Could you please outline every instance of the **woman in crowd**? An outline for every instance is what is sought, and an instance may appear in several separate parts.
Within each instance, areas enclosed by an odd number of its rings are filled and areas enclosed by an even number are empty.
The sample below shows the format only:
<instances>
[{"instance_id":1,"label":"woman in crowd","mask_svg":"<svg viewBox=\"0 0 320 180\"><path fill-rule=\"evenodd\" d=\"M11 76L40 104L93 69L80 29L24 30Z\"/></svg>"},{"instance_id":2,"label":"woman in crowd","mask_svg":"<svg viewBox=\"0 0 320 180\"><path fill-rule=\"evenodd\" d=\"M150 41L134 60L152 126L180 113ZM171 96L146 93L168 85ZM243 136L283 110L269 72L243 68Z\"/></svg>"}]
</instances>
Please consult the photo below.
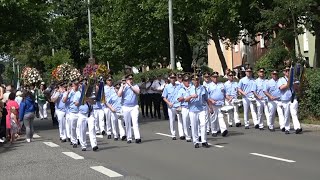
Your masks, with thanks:
<instances>
[{"instance_id":1,"label":"woman in crowd","mask_svg":"<svg viewBox=\"0 0 320 180\"><path fill-rule=\"evenodd\" d=\"M16 111L20 111L17 109L19 109L19 105L18 104L15 100L16 96L13 92L9 94L8 100L6 104L6 109L8 113L7 112L6 119L6 129L7 135L8 135L12 134L10 133L11 125L11 117L10 119L11 112L10 110L14 107Z\"/></svg>"},{"instance_id":2,"label":"woman in crowd","mask_svg":"<svg viewBox=\"0 0 320 180\"><path fill-rule=\"evenodd\" d=\"M30 143L33 137L34 128L33 127L33 121L35 117L35 103L34 98L31 92L28 91L23 93L24 94L24 98L20 105L19 118L21 122L22 120L26 128L26 141Z\"/></svg>"},{"instance_id":3,"label":"woman in crowd","mask_svg":"<svg viewBox=\"0 0 320 180\"><path fill-rule=\"evenodd\" d=\"M40 88L37 92L37 98L39 109L39 113L41 120L46 119L47 119L47 103L45 93L46 88L44 83L41 83Z\"/></svg>"}]
</instances>

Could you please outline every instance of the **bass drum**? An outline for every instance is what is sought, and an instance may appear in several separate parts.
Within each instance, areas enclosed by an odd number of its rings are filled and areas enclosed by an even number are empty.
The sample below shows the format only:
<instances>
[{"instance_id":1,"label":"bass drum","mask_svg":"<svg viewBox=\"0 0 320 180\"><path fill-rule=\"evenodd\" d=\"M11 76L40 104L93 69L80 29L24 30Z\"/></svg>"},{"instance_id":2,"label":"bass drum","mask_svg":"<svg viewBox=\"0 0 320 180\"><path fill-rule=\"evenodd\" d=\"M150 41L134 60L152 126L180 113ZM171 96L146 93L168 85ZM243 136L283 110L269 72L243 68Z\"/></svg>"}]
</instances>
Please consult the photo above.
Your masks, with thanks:
<instances>
[{"instance_id":1,"label":"bass drum","mask_svg":"<svg viewBox=\"0 0 320 180\"><path fill-rule=\"evenodd\" d=\"M221 108L221 112L224 113L229 113L234 111L234 107L232 106L224 106Z\"/></svg>"}]
</instances>

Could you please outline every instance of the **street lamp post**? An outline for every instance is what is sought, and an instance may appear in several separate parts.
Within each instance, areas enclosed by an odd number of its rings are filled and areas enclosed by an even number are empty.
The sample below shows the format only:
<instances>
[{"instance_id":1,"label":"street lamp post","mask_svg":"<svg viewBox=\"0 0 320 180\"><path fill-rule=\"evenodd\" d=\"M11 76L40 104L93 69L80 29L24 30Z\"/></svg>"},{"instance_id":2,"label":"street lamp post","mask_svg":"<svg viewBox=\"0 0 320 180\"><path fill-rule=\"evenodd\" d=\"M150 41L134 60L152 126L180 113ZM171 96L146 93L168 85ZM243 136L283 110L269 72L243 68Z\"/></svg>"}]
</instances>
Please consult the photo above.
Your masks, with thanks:
<instances>
[{"instance_id":1,"label":"street lamp post","mask_svg":"<svg viewBox=\"0 0 320 180\"><path fill-rule=\"evenodd\" d=\"M90 58L93 58L92 49L92 37L91 24L91 20L90 5L90 0L87 0L88 4L88 11L87 9L88 13L88 21L89 35L89 46L90 54Z\"/></svg>"},{"instance_id":2,"label":"street lamp post","mask_svg":"<svg viewBox=\"0 0 320 180\"><path fill-rule=\"evenodd\" d=\"M173 23L173 15L172 4L172 0L168 0L168 4L169 18L169 30L170 46L170 59L171 69L174 70L175 68L175 59L174 44L174 40Z\"/></svg>"}]
</instances>

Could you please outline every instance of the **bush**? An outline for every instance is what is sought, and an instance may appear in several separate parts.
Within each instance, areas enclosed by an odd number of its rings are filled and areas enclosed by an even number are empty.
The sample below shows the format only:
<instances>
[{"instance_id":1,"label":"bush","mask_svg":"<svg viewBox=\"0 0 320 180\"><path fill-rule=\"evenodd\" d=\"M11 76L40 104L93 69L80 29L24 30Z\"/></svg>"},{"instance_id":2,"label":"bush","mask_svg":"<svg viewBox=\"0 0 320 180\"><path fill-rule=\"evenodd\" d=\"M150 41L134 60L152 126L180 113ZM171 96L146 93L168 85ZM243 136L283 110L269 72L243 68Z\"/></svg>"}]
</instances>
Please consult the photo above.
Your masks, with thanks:
<instances>
[{"instance_id":1,"label":"bush","mask_svg":"<svg viewBox=\"0 0 320 180\"><path fill-rule=\"evenodd\" d=\"M320 88L320 69L307 69L305 79L305 83L302 84L302 92L299 98L299 117L302 121L303 120L305 119L315 121L320 121L320 100L319 96Z\"/></svg>"}]
</instances>

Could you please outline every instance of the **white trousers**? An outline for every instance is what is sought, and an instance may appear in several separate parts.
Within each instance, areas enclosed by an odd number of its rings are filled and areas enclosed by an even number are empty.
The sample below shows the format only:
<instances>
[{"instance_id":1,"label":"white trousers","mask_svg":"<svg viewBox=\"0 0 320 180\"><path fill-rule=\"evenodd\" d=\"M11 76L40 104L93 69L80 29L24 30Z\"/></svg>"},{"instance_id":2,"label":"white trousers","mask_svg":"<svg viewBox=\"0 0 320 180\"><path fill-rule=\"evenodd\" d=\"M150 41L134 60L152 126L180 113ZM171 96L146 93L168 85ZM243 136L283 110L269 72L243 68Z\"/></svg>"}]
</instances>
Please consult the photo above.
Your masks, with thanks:
<instances>
[{"instance_id":1,"label":"white trousers","mask_svg":"<svg viewBox=\"0 0 320 180\"><path fill-rule=\"evenodd\" d=\"M87 145L86 140L87 123L88 116L89 115L85 114L78 113L77 127L78 127L79 138L80 144L82 148L86 148Z\"/></svg>"},{"instance_id":2,"label":"white trousers","mask_svg":"<svg viewBox=\"0 0 320 180\"><path fill-rule=\"evenodd\" d=\"M105 107L104 109L103 107L104 115L105 113L106 123L105 121L106 125L105 123L106 127L102 130L103 129L100 129L101 133L104 129L105 130L107 135L111 135L112 134L111 129L112 131L111 124L111 111L110 109Z\"/></svg>"},{"instance_id":3,"label":"white trousers","mask_svg":"<svg viewBox=\"0 0 320 180\"><path fill-rule=\"evenodd\" d=\"M290 130L290 114L292 119L292 120L295 131L296 130L301 128L300 122L299 122L297 114L298 106L298 101L295 99L291 104L291 101L282 101L282 105L284 110L284 120L285 128L286 130Z\"/></svg>"},{"instance_id":4,"label":"white trousers","mask_svg":"<svg viewBox=\"0 0 320 180\"><path fill-rule=\"evenodd\" d=\"M169 123L170 129L170 130L172 137L175 137L176 135L175 121L175 117L177 116L178 122L178 132L180 137L184 135L183 131L183 127L182 116L181 114L177 114L176 108L168 108Z\"/></svg>"},{"instance_id":5,"label":"white trousers","mask_svg":"<svg viewBox=\"0 0 320 180\"><path fill-rule=\"evenodd\" d=\"M66 121L65 125L67 138L71 138L71 128L70 113L68 112L66 112Z\"/></svg>"},{"instance_id":6,"label":"white trousers","mask_svg":"<svg viewBox=\"0 0 320 180\"><path fill-rule=\"evenodd\" d=\"M189 109L187 108L182 108L181 115L182 115L183 129L183 136L187 137L186 138L186 140L190 140L191 138L191 132L189 128L190 126L190 118Z\"/></svg>"},{"instance_id":7,"label":"white trousers","mask_svg":"<svg viewBox=\"0 0 320 180\"><path fill-rule=\"evenodd\" d=\"M256 124L259 124L259 128L263 128L264 126L264 117L263 119L264 115L265 115L267 122L271 121L269 119L270 114L269 112L269 108L265 100L262 100L256 99L257 109L257 120Z\"/></svg>"},{"instance_id":8,"label":"white trousers","mask_svg":"<svg viewBox=\"0 0 320 180\"><path fill-rule=\"evenodd\" d=\"M226 100L225 103L225 105L232 106L233 106L234 110L233 113L228 113L227 116L228 124L231 125L232 125L234 121L235 125L236 123L240 123L240 121L238 111L238 107L237 103L236 106L233 102L233 100L230 102Z\"/></svg>"},{"instance_id":9,"label":"white trousers","mask_svg":"<svg viewBox=\"0 0 320 180\"><path fill-rule=\"evenodd\" d=\"M225 130L227 130L226 124L223 117L223 113L221 111L221 106L213 106L213 112L210 116L211 120L212 133L217 133L219 130L220 129L222 134Z\"/></svg>"},{"instance_id":10,"label":"white trousers","mask_svg":"<svg viewBox=\"0 0 320 180\"><path fill-rule=\"evenodd\" d=\"M206 132L208 132L209 133L211 128L211 124L210 115L209 108L207 105L207 109L206 112L207 110L206 117Z\"/></svg>"},{"instance_id":11,"label":"white trousers","mask_svg":"<svg viewBox=\"0 0 320 180\"><path fill-rule=\"evenodd\" d=\"M137 105L133 107L122 106L122 110L126 129L127 139L128 140L132 140L132 136L131 123L132 121L132 127L134 132L135 138L136 139L140 139L140 135L138 122L139 110L139 106Z\"/></svg>"},{"instance_id":12,"label":"white trousers","mask_svg":"<svg viewBox=\"0 0 320 180\"><path fill-rule=\"evenodd\" d=\"M121 137L125 136L125 132L123 124L121 115L120 114L122 113L112 112L111 113L111 117L112 127L112 131L115 139L116 138L120 138L117 136L121 135L119 136Z\"/></svg>"},{"instance_id":13,"label":"white trousers","mask_svg":"<svg viewBox=\"0 0 320 180\"><path fill-rule=\"evenodd\" d=\"M105 130L105 125L104 118L105 114L103 109L94 109L93 112L93 116L95 119L95 127L96 133L100 133Z\"/></svg>"},{"instance_id":14,"label":"white trousers","mask_svg":"<svg viewBox=\"0 0 320 180\"><path fill-rule=\"evenodd\" d=\"M200 128L201 143L203 143L207 142L206 139L206 111L201 111L199 112L189 112L189 113L191 124L192 137L193 141L194 144L199 143L199 130Z\"/></svg>"},{"instance_id":15,"label":"white trousers","mask_svg":"<svg viewBox=\"0 0 320 180\"><path fill-rule=\"evenodd\" d=\"M96 121L92 113L88 119L87 117L88 128L90 143L92 148L96 146L97 146L96 132L95 125L95 121Z\"/></svg>"},{"instance_id":16,"label":"white trousers","mask_svg":"<svg viewBox=\"0 0 320 180\"><path fill-rule=\"evenodd\" d=\"M39 110L39 115L41 119L46 118L47 118L47 102L43 104L39 103L38 102Z\"/></svg>"},{"instance_id":17,"label":"white trousers","mask_svg":"<svg viewBox=\"0 0 320 180\"><path fill-rule=\"evenodd\" d=\"M249 126L249 113L248 115L249 108L250 106L250 109L254 125L256 125L257 121L257 115L256 110L253 103L246 97L243 97L242 102L243 100L244 116L244 122L245 126Z\"/></svg>"},{"instance_id":18,"label":"white trousers","mask_svg":"<svg viewBox=\"0 0 320 180\"><path fill-rule=\"evenodd\" d=\"M75 144L77 143L77 139L79 134L79 132L77 132L77 128L79 130L77 127L78 115L78 113L71 113L70 111L69 115L70 127L70 133L71 141L74 145Z\"/></svg>"},{"instance_id":19,"label":"white trousers","mask_svg":"<svg viewBox=\"0 0 320 180\"><path fill-rule=\"evenodd\" d=\"M59 126L59 134L61 139L64 140L67 138L66 127L66 112L56 109L55 112L58 120Z\"/></svg>"},{"instance_id":20,"label":"white trousers","mask_svg":"<svg viewBox=\"0 0 320 180\"><path fill-rule=\"evenodd\" d=\"M269 113L269 119L267 119L267 124L269 128L270 129L274 129L275 112L277 111L278 116L279 120L280 129L284 128L284 116L283 112L282 105L281 101L275 100L273 101L268 101Z\"/></svg>"}]
</instances>

